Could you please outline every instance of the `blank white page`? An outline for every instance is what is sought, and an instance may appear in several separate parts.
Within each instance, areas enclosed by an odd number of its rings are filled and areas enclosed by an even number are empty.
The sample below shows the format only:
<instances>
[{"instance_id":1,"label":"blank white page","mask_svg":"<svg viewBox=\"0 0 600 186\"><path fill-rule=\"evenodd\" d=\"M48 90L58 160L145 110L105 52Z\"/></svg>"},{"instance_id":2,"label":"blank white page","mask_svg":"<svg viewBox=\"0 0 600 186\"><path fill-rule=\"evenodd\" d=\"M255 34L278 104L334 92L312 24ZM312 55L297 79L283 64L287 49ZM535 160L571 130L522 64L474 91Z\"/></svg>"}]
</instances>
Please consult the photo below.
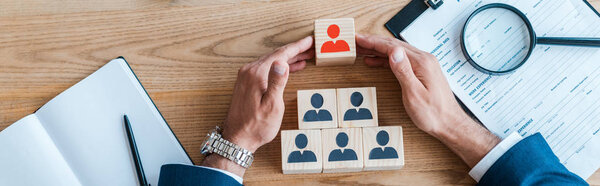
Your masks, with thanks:
<instances>
[{"instance_id":1,"label":"blank white page","mask_svg":"<svg viewBox=\"0 0 600 186\"><path fill-rule=\"evenodd\" d=\"M75 185L81 185L58 150L53 143L36 116L32 114L16 122L5 129L0 134L0 185L45 185L50 186Z\"/></svg>"},{"instance_id":2,"label":"blank white page","mask_svg":"<svg viewBox=\"0 0 600 186\"><path fill-rule=\"evenodd\" d=\"M157 185L160 168L163 164L172 163L193 164L183 149L126 63L123 59L115 59L110 62L91 75L59 95L46 104L36 113L60 151L83 185L137 185L137 179L134 165L124 127L123 115L127 114L130 120L146 176L151 184Z\"/></svg>"},{"instance_id":3,"label":"blank white page","mask_svg":"<svg viewBox=\"0 0 600 186\"><path fill-rule=\"evenodd\" d=\"M571 171L584 178L589 177L600 165L600 102L600 62L600 49L594 48L563 46L537 45L530 58L521 68L511 74L500 76L491 76L478 71L466 61L460 47L460 34L467 17L477 8L490 3L504 3L512 5L524 12L531 22L538 36L557 37L600 37L600 17L582 0L463 0L459 1L447 1L437 10L428 9L401 33L402 37L411 44L422 50L432 53L439 59L440 65L454 93L482 122L490 131L503 138L514 132L526 137L540 131L562 163Z\"/></svg>"}]
</instances>

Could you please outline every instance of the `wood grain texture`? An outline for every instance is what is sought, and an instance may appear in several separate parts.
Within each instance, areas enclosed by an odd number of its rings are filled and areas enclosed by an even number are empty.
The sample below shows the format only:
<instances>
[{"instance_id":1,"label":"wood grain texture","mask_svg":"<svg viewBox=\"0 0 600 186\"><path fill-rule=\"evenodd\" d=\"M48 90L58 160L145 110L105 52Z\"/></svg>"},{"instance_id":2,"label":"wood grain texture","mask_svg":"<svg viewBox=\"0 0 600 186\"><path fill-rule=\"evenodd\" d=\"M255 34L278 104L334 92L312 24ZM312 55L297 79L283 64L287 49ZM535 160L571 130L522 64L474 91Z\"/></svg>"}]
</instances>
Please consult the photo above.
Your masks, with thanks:
<instances>
[{"instance_id":1,"label":"wood grain texture","mask_svg":"<svg viewBox=\"0 0 600 186\"><path fill-rule=\"evenodd\" d=\"M321 132L323 163L323 173L355 172L362 171L364 165L362 153L363 152L362 139L362 128L339 128L335 129L322 129Z\"/></svg>"},{"instance_id":2,"label":"wood grain texture","mask_svg":"<svg viewBox=\"0 0 600 186\"><path fill-rule=\"evenodd\" d=\"M377 101L378 103L376 87L358 87L354 88L337 88L337 101L339 126L340 128L349 127L373 127L378 126L378 108Z\"/></svg>"},{"instance_id":3,"label":"wood grain texture","mask_svg":"<svg viewBox=\"0 0 600 186\"><path fill-rule=\"evenodd\" d=\"M355 27L354 18L337 18L333 19L319 19L315 20L314 34L316 61L315 59L316 66L326 66L347 65L351 65L355 63L356 57Z\"/></svg>"},{"instance_id":4,"label":"wood grain texture","mask_svg":"<svg viewBox=\"0 0 600 186\"><path fill-rule=\"evenodd\" d=\"M298 127L300 129L310 129L333 128L338 128L337 106L336 89L321 89L317 90L299 90L297 93ZM310 113L311 111L315 115L328 115L330 116L329 120L322 120L304 121L305 115ZM312 96L320 96L322 99L322 105L316 105L318 108L312 105Z\"/></svg>"},{"instance_id":5,"label":"wood grain texture","mask_svg":"<svg viewBox=\"0 0 600 186\"><path fill-rule=\"evenodd\" d=\"M364 170L388 170L401 169L404 165L404 155L402 131L402 127L398 126L386 126L382 127L366 127L362 129L363 146ZM380 152L384 152L391 156L384 157L380 156L379 155L379 159L375 153L379 148ZM381 140L382 144L379 144L379 138L380 132L383 132L382 135L387 134L387 139ZM396 158L392 158L391 155L392 154L396 155ZM371 157L372 154L374 158Z\"/></svg>"},{"instance_id":6,"label":"wood grain texture","mask_svg":"<svg viewBox=\"0 0 600 186\"><path fill-rule=\"evenodd\" d=\"M323 168L322 149L321 130L318 129L314 130L285 130L281 131L281 157L282 170L284 174L294 174L317 173L321 173ZM303 137L307 141L297 142L299 137ZM294 153L299 156L292 156L292 153ZM291 156L293 160L289 160ZM298 159L293 159L295 157Z\"/></svg>"},{"instance_id":7,"label":"wood grain texture","mask_svg":"<svg viewBox=\"0 0 600 186\"><path fill-rule=\"evenodd\" d=\"M62 91L89 75L111 59L121 55L127 59L196 164L202 161L199 151L204 135L216 125L221 123L227 112L238 68L277 47L312 34L315 19L333 17L355 17L356 32L391 36L382 25L406 4L409 0L333 0L329 1L307 0L273 1L222 0L212 1L190 0L115 0L93 1L68 0L58 1L34 0L14 0L0 2L0 102L0 130L31 113ZM399 125L403 127L405 155L405 167L397 171L299 175L282 175L280 137L257 151L256 160L245 176L245 184L250 185L302 185L306 184L325 185L349 184L410 185L473 185L474 181L468 175L469 168L440 142L417 129L406 114L402 105L399 85L391 72L386 69L367 68L359 58L356 65L333 67L316 67L310 64L304 71L292 74L284 95L286 109L282 126L284 130L297 129L296 90L338 87L377 87L380 126ZM600 174L596 173L587 180L590 184L600 185ZM590 0L596 8L600 7L600 0Z\"/></svg>"}]
</instances>

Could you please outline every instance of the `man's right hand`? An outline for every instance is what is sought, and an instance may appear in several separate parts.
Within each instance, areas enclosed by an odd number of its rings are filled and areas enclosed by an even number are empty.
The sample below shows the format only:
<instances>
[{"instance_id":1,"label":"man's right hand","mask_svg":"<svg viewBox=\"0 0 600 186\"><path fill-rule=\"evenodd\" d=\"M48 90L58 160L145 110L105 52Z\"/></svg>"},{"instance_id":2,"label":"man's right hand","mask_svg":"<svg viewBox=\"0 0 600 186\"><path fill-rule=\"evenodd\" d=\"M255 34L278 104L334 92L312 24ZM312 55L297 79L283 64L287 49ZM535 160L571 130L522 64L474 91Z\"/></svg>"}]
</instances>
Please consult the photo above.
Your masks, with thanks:
<instances>
[{"instance_id":1,"label":"man's right hand","mask_svg":"<svg viewBox=\"0 0 600 186\"><path fill-rule=\"evenodd\" d=\"M447 81L435 57L395 38L357 34L356 39L358 47L358 53L365 56L364 60L367 65L389 67L397 78L402 89L402 98L406 111L416 126L425 132L435 137L444 143L458 155L471 167L478 163L493 147L499 143L500 139L469 117L461 108L454 97Z\"/></svg>"}]
</instances>

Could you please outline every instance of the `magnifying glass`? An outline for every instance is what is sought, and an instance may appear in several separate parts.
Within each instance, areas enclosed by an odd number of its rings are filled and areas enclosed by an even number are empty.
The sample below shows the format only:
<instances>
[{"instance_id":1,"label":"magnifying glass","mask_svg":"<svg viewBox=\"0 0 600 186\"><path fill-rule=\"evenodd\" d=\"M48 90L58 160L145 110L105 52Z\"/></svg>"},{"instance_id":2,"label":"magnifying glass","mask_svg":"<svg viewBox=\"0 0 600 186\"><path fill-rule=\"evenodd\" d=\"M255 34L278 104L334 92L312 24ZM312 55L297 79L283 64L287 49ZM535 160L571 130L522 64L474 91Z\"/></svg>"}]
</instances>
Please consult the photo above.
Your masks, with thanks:
<instances>
[{"instance_id":1,"label":"magnifying glass","mask_svg":"<svg viewBox=\"0 0 600 186\"><path fill-rule=\"evenodd\" d=\"M493 3L481 7L471 14L464 25L461 36L461 47L470 64L480 71L489 74L498 75L510 73L521 67L528 60L537 44L552 45L564 45L586 47L600 47L600 38L578 38L556 37L537 37L531 24L526 15L513 6L500 3Z\"/></svg>"}]
</instances>

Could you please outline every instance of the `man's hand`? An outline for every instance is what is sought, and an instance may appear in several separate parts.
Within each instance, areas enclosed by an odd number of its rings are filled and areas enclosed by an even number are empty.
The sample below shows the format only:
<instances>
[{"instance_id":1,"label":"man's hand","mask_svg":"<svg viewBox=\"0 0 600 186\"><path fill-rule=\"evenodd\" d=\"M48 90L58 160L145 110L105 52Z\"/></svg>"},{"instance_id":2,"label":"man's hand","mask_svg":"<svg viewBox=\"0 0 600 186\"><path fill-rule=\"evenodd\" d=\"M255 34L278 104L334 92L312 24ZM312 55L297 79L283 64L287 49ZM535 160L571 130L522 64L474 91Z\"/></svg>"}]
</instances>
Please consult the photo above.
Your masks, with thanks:
<instances>
[{"instance_id":1,"label":"man's hand","mask_svg":"<svg viewBox=\"0 0 600 186\"><path fill-rule=\"evenodd\" d=\"M402 99L407 113L418 128L435 137L444 143L458 155L471 167L478 163L500 140L467 115L457 103L436 58L432 55L394 38L375 36L370 36L358 34L356 38L359 54L366 55L364 59L365 63L370 66L379 66L390 67L397 78L402 88Z\"/></svg>"},{"instance_id":2,"label":"man's hand","mask_svg":"<svg viewBox=\"0 0 600 186\"><path fill-rule=\"evenodd\" d=\"M279 48L270 54L263 56L257 61L245 65L239 71L237 81L234 89L232 101L228 114L223 127L223 138L243 147L253 152L261 146L273 140L276 136L279 130L282 120L284 112L284 107L283 94L289 75L289 71L298 71L303 69L306 64L305 60L312 58L314 55L314 50L308 50L312 47L313 40L311 36Z\"/></svg>"},{"instance_id":3,"label":"man's hand","mask_svg":"<svg viewBox=\"0 0 600 186\"><path fill-rule=\"evenodd\" d=\"M227 140L253 152L263 145L273 140L277 135L282 122L284 111L283 93L288 79L289 73L301 70L306 66L306 60L314 57L314 50L310 50L314 41L310 36L296 42L283 46L251 63L244 65L239 71L228 115L224 123L222 137ZM223 169L241 176L244 174L244 169L236 164L224 158L217 155L209 155L204 161L202 165Z\"/></svg>"}]
</instances>

